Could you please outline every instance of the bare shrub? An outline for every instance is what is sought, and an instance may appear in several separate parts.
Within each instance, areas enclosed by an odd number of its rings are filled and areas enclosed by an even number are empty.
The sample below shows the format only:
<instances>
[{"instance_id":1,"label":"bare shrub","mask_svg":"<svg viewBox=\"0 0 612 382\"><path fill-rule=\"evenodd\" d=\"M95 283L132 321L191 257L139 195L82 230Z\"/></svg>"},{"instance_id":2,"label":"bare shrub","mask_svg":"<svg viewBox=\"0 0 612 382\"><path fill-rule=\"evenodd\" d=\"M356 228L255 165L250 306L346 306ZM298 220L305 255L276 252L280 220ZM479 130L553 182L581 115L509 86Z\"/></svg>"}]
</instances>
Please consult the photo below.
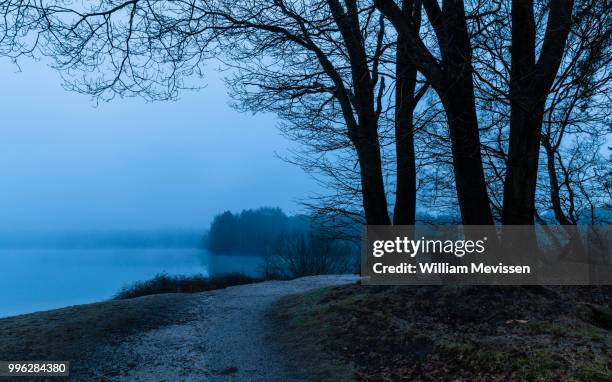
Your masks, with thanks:
<instances>
[{"instance_id":1,"label":"bare shrub","mask_svg":"<svg viewBox=\"0 0 612 382\"><path fill-rule=\"evenodd\" d=\"M265 278L293 278L312 275L328 274L351 273L357 271L358 259L357 251L354 243L343 240L327 238L319 233L292 232L280 234L266 255L264 265Z\"/></svg>"}]
</instances>

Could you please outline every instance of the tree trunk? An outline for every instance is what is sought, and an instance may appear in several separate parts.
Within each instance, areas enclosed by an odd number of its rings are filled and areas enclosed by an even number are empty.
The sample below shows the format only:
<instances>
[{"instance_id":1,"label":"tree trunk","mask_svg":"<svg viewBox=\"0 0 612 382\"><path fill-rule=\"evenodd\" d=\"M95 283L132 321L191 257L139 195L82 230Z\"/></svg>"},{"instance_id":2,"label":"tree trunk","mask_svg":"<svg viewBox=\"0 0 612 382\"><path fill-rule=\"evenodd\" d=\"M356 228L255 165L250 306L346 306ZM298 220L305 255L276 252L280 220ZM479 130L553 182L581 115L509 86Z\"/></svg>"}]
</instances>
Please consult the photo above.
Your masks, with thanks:
<instances>
[{"instance_id":1,"label":"tree trunk","mask_svg":"<svg viewBox=\"0 0 612 382\"><path fill-rule=\"evenodd\" d=\"M572 224L566 216L561 207L560 190L559 182L555 165L555 152L549 141L544 141L543 145L545 149L547 160L547 168L549 179L550 192L551 202L555 218L561 225L568 225Z\"/></svg>"},{"instance_id":2,"label":"tree trunk","mask_svg":"<svg viewBox=\"0 0 612 382\"><path fill-rule=\"evenodd\" d=\"M533 104L535 99L534 77L535 73L535 35L536 31L533 10L533 0L513 1L512 14L512 31L510 95L511 108L509 145L506 178L504 182L504 204L502 212L503 225L530 225L534 223L535 213L535 183L537 179L537 170L541 132L541 127L543 115L534 115L537 111Z\"/></svg>"},{"instance_id":3,"label":"tree trunk","mask_svg":"<svg viewBox=\"0 0 612 382\"><path fill-rule=\"evenodd\" d=\"M395 132L397 164L396 185L396 195L393 220L393 223L397 225L413 225L415 222L416 210L416 170L414 140L413 109L414 101L414 93L416 78L416 71L412 68L408 69L404 68L398 77L396 87L396 109Z\"/></svg>"},{"instance_id":4,"label":"tree trunk","mask_svg":"<svg viewBox=\"0 0 612 382\"><path fill-rule=\"evenodd\" d=\"M400 35L406 39L410 52L409 59L427 78L442 100L448 118L452 147L453 164L462 223L469 225L490 225L494 222L488 198L480 149L480 142L473 84L471 55L472 51L463 1L454 0L444 1L442 11L437 0L424 0L423 4L436 35L442 58L441 62L433 56L414 29L412 18L408 18L392 0L375 0L374 4L393 24Z\"/></svg>"},{"instance_id":5,"label":"tree trunk","mask_svg":"<svg viewBox=\"0 0 612 382\"><path fill-rule=\"evenodd\" d=\"M378 131L378 117L375 110L375 104L374 85L368 64L367 56L360 30L358 5L356 0L345 0L346 12L339 0L327 0L328 5L343 38L350 63L353 91L353 104L358 120L355 134L351 139L357 152L360 168L363 205L366 218L366 225L391 225L385 191Z\"/></svg>"},{"instance_id":6,"label":"tree trunk","mask_svg":"<svg viewBox=\"0 0 612 382\"><path fill-rule=\"evenodd\" d=\"M448 120L452 149L453 165L457 194L461 215L462 225L490 225L494 224L489 202L482 163L479 134L474 101L474 96L471 78L456 79L455 86L446 93L443 101Z\"/></svg>"},{"instance_id":7,"label":"tree trunk","mask_svg":"<svg viewBox=\"0 0 612 382\"><path fill-rule=\"evenodd\" d=\"M444 67L447 77L446 85L442 92L441 97L447 116L451 140L454 172L462 223L466 225L493 225L494 221L489 203L480 148L480 141L473 83L473 72L471 60L471 48L464 10L462 2L452 1L445 1L442 15L445 28L444 33L439 33Z\"/></svg>"},{"instance_id":8,"label":"tree trunk","mask_svg":"<svg viewBox=\"0 0 612 382\"><path fill-rule=\"evenodd\" d=\"M400 35L397 40L395 105L396 109L395 120L396 172L396 191L393 218L393 225L414 225L416 214L416 194L417 190L416 179L416 163L414 143L414 131L413 116L415 105L415 93L417 74L417 68L411 63L409 46L407 44L406 38ZM411 1L403 1L403 11L412 13L420 16L421 8L420 3L415 4L414 13L409 7ZM418 23L415 28L419 28Z\"/></svg>"},{"instance_id":9,"label":"tree trunk","mask_svg":"<svg viewBox=\"0 0 612 382\"><path fill-rule=\"evenodd\" d=\"M504 182L504 199L502 213L502 222L506 225L533 225L535 216L535 198L543 117L547 98L561 62L566 42L571 26L573 0L551 0L546 30L539 58L536 63L536 41L535 22L533 10L533 0L512 0L512 32L510 94L511 112L509 145L506 178Z\"/></svg>"},{"instance_id":10,"label":"tree trunk","mask_svg":"<svg viewBox=\"0 0 612 382\"><path fill-rule=\"evenodd\" d=\"M363 204L366 218L366 224L371 225L390 225L391 223L389 216L383 178L380 148L378 140L377 125L375 119L369 123L360 126L360 132L356 146L360 167Z\"/></svg>"},{"instance_id":11,"label":"tree trunk","mask_svg":"<svg viewBox=\"0 0 612 382\"><path fill-rule=\"evenodd\" d=\"M511 114L511 132L510 136L506 177L504 185L503 223L507 225L517 225L534 224L535 210L535 195L537 179L542 120L543 105L539 107L535 107L529 110L525 110L513 107Z\"/></svg>"}]
</instances>

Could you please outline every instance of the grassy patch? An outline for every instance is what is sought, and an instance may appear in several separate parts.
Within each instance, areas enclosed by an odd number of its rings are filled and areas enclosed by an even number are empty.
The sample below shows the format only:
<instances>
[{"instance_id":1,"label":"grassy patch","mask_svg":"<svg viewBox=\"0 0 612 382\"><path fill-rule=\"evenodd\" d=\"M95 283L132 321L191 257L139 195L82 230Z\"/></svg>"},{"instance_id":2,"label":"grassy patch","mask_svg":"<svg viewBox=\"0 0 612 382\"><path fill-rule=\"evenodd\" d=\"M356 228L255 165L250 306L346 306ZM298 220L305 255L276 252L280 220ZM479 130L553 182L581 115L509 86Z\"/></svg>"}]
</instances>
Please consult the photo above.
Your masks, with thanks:
<instances>
[{"instance_id":1,"label":"grassy patch","mask_svg":"<svg viewBox=\"0 0 612 382\"><path fill-rule=\"evenodd\" d=\"M556 322L537 322L531 325L530 328L534 334L549 334L558 338L569 338L574 337L577 339L584 339L594 341L602 341L606 338L607 331L592 324L593 323L574 319L570 321L564 322L554 321Z\"/></svg>"},{"instance_id":2,"label":"grassy patch","mask_svg":"<svg viewBox=\"0 0 612 382\"><path fill-rule=\"evenodd\" d=\"M132 300L117 300L76 306L0 319L0 360L71 360L71 372L86 369L88 362L97 363L96 350L106 344L117 344L133 334L145 332L169 324L176 324L197 318L187 309L191 303L190 296L170 294L165 296L148 297ZM116 367L126 367L124 364Z\"/></svg>"},{"instance_id":3,"label":"grassy patch","mask_svg":"<svg viewBox=\"0 0 612 382\"><path fill-rule=\"evenodd\" d=\"M579 381L584 382L612 382L612 373L608 370L601 368L584 367L579 369L576 373L576 377Z\"/></svg>"},{"instance_id":4,"label":"grassy patch","mask_svg":"<svg viewBox=\"0 0 612 382\"><path fill-rule=\"evenodd\" d=\"M210 277L205 277L201 275L187 276L171 276L164 274L158 274L153 279L134 283L121 289L114 297L114 299L127 299L149 295L169 293L194 293L225 288L230 286L247 284L259 281L262 281L242 274L232 274Z\"/></svg>"},{"instance_id":5,"label":"grassy patch","mask_svg":"<svg viewBox=\"0 0 612 382\"><path fill-rule=\"evenodd\" d=\"M610 381L609 356L612 352L612 334L602 325L601 312L608 312L612 296L612 289L603 287L591 291L583 288L459 287L365 287L353 285L318 290L284 299L275 309L286 328L287 342L295 342L302 352L310 354L326 354L324 361L344 366L344 377L352 373L350 379L361 381L409 380L414 381L487 381L491 380L542 381L574 380L587 382ZM582 307L586 304L595 307L592 314L584 315Z\"/></svg>"},{"instance_id":6,"label":"grassy patch","mask_svg":"<svg viewBox=\"0 0 612 382\"><path fill-rule=\"evenodd\" d=\"M291 299L282 300L278 307L272 314L272 319L278 326L277 333L282 333L280 338L286 348L286 353L296 358L302 366L303 370L296 371L296 379L337 382L352 381L354 371L351 365L330 354L324 344L332 341L338 322L330 322L322 317L329 317L330 305L324 301L328 290L323 288L311 291L301 295L297 295Z\"/></svg>"}]
</instances>

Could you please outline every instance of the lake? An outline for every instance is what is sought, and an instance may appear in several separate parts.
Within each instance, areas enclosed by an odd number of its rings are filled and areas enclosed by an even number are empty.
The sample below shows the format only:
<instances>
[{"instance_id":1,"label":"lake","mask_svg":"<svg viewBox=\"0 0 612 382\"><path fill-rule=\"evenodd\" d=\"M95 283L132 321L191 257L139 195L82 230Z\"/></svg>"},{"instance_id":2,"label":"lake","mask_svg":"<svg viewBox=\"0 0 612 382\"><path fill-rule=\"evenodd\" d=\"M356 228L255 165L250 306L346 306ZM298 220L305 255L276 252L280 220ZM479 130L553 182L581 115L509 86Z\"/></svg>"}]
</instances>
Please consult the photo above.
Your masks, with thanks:
<instances>
[{"instance_id":1,"label":"lake","mask_svg":"<svg viewBox=\"0 0 612 382\"><path fill-rule=\"evenodd\" d=\"M8 316L109 299L125 285L149 279L158 274L181 275L202 274L206 276L236 272L257 276L262 272L262 257L245 255L212 255L205 250L187 248L171 249L144 248L132 249L57 249L0 249L0 317Z\"/></svg>"}]
</instances>

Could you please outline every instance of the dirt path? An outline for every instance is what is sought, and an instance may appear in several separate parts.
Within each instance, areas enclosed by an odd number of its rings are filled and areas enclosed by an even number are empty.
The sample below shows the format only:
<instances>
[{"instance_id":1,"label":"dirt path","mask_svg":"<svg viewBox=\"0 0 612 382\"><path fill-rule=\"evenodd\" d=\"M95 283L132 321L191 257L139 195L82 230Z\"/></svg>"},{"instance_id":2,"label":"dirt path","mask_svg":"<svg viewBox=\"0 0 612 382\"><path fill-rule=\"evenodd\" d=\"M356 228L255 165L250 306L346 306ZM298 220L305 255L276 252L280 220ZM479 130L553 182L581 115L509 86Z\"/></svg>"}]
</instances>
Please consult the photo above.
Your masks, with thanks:
<instances>
[{"instance_id":1,"label":"dirt path","mask_svg":"<svg viewBox=\"0 0 612 382\"><path fill-rule=\"evenodd\" d=\"M53 316L54 312L63 312L64 321L72 315L82 316L94 307L99 312L96 316L97 323L87 319L76 326L83 334L74 336L65 347L88 354L71 364L71 380L138 381L300 381L299 365L293 365L273 340L277 334L266 314L270 307L281 297L322 287L356 282L357 277L349 275L307 277L289 281L274 281L234 287L191 295L159 295L124 301L93 304L82 308L76 307L69 314L62 310L19 316L33 324L35 315L47 315L38 322L63 320ZM101 340L91 347L92 338L88 338L89 343L81 349L80 341L87 337L90 331L82 325L94 325L99 328L104 326L109 307L103 304L112 304L114 315L113 321L121 322L121 311L128 310L135 304L171 298L173 302L167 310L155 303L155 309L144 310L138 320L140 329L127 333L118 333L114 336ZM25 331L17 317L0 321L0 333L7 325ZM150 327L140 325L157 320L158 324ZM73 328L62 328L62 332L74 332ZM158 314L163 316L165 320L158 320ZM57 331L48 333L60 335Z\"/></svg>"}]
</instances>

